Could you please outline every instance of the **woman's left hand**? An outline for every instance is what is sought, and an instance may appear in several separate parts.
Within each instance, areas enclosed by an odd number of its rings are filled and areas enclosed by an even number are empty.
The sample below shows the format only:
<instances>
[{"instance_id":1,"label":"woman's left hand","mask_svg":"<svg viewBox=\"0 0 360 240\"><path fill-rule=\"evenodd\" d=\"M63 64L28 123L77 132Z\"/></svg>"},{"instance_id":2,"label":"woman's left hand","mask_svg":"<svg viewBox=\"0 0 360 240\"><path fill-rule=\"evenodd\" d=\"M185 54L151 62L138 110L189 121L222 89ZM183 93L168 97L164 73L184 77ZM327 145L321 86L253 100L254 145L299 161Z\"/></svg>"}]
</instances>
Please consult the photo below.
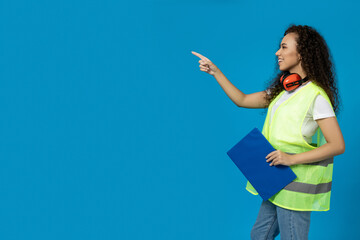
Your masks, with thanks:
<instances>
[{"instance_id":1,"label":"woman's left hand","mask_svg":"<svg viewBox=\"0 0 360 240\"><path fill-rule=\"evenodd\" d=\"M268 162L272 161L270 164L270 166L277 165L283 165L290 166L294 164L293 161L293 155L288 154L283 152L279 150L275 150L267 155L266 158L267 159L266 162Z\"/></svg>"}]
</instances>

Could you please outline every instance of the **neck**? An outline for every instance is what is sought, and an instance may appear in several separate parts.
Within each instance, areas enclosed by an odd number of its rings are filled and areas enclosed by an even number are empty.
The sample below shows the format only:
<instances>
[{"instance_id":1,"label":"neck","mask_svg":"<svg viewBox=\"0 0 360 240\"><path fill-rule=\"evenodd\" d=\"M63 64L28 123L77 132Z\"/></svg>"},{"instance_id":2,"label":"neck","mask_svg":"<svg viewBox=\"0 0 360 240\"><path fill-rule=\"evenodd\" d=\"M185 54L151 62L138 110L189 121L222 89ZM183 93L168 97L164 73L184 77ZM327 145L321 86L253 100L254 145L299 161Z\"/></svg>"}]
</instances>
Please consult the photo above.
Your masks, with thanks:
<instances>
[{"instance_id":1,"label":"neck","mask_svg":"<svg viewBox=\"0 0 360 240\"><path fill-rule=\"evenodd\" d=\"M289 70L290 73L296 73L303 79L307 76L306 74L300 66L296 66L295 68Z\"/></svg>"},{"instance_id":2,"label":"neck","mask_svg":"<svg viewBox=\"0 0 360 240\"><path fill-rule=\"evenodd\" d=\"M302 78L300 79L304 79L307 75L305 73L297 71L290 71L290 73L296 73Z\"/></svg>"}]
</instances>

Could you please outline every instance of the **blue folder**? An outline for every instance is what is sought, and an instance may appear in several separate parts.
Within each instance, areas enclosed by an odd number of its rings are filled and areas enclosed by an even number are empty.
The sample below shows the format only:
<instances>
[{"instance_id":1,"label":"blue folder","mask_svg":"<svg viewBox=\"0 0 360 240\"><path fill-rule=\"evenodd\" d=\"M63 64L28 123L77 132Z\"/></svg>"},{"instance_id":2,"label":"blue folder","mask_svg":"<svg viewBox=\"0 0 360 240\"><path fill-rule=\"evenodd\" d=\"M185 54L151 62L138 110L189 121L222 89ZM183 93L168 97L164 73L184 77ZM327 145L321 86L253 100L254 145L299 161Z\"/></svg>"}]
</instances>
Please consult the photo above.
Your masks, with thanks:
<instances>
[{"instance_id":1,"label":"blue folder","mask_svg":"<svg viewBox=\"0 0 360 240\"><path fill-rule=\"evenodd\" d=\"M271 152L275 150L269 142L257 128L255 128L227 152L228 155L255 189L264 200L267 200L277 193L296 178L296 176L289 166L281 165L269 166L270 162L266 162L266 156Z\"/></svg>"}]
</instances>

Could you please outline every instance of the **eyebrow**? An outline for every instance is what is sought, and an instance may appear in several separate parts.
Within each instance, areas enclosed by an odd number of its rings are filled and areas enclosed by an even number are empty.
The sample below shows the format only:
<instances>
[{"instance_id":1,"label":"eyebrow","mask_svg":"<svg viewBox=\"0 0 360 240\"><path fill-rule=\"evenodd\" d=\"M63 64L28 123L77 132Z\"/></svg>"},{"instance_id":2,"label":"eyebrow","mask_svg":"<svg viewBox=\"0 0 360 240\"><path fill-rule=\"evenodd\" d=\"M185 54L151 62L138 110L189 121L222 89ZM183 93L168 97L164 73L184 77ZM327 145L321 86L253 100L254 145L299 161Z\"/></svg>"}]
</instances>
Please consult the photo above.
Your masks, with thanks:
<instances>
[{"instance_id":1,"label":"eyebrow","mask_svg":"<svg viewBox=\"0 0 360 240\"><path fill-rule=\"evenodd\" d=\"M288 45L286 43L282 43L281 45L280 43L280 47L282 45Z\"/></svg>"}]
</instances>

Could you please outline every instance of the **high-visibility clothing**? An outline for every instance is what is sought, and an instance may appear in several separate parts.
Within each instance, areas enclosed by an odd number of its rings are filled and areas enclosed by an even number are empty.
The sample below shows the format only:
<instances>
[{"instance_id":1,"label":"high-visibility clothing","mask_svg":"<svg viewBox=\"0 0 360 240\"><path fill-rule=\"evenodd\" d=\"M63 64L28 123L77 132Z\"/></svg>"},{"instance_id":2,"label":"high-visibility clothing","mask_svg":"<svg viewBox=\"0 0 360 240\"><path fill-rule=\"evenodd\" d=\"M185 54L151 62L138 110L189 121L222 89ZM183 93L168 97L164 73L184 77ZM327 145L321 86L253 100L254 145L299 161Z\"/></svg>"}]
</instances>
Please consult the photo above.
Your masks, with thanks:
<instances>
[{"instance_id":1,"label":"high-visibility clothing","mask_svg":"<svg viewBox=\"0 0 360 240\"><path fill-rule=\"evenodd\" d=\"M297 154L309 151L317 148L326 143L326 141L319 126L316 135L315 133L312 140L316 139L316 143L309 144L302 136L301 127L308 111L316 96L320 94L332 105L327 95L323 89L311 81L310 83L300 89L284 102L277 107L269 126L269 120L273 105L281 96L286 91L283 91L270 103L263 128L262 133L275 149L280 150L289 154ZM268 200L278 206L288 209L300 211L328 211L330 208L330 200L332 179L333 167L333 157L318 162L292 165L290 167L298 177ZM255 195L258 194L251 184L247 182L246 190Z\"/></svg>"}]
</instances>

